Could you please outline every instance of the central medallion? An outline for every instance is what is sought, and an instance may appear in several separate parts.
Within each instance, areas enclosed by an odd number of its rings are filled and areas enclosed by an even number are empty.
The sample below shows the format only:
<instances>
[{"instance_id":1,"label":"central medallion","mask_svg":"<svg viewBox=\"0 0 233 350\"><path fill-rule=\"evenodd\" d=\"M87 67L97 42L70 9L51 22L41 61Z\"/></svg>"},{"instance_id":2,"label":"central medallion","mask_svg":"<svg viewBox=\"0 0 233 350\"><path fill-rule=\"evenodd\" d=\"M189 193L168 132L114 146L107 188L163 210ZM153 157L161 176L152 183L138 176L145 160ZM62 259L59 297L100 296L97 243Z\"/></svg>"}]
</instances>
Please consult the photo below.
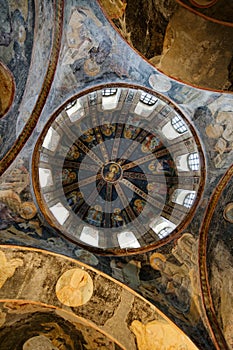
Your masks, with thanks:
<instances>
[{"instance_id":1,"label":"central medallion","mask_svg":"<svg viewBox=\"0 0 233 350\"><path fill-rule=\"evenodd\" d=\"M117 181L122 178L122 169L120 165L118 163L114 162L110 162L103 166L102 171L102 175L103 179L107 182L113 183Z\"/></svg>"}]
</instances>

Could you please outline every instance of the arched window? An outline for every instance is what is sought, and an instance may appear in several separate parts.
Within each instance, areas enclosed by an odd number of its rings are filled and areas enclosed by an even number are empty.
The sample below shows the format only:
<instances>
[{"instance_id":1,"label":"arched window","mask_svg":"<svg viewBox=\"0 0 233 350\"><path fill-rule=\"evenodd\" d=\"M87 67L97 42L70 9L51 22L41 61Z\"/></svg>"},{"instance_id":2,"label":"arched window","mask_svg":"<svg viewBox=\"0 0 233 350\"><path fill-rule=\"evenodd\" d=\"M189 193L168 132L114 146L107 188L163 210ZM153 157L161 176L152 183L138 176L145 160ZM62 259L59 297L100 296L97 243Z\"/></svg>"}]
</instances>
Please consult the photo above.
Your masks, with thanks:
<instances>
[{"instance_id":1,"label":"arched window","mask_svg":"<svg viewBox=\"0 0 233 350\"><path fill-rule=\"evenodd\" d=\"M61 225L65 224L64 223L67 219L69 215L70 215L68 210L62 205L63 204L59 202L53 206L49 208L52 213L56 219L59 223Z\"/></svg>"},{"instance_id":2,"label":"arched window","mask_svg":"<svg viewBox=\"0 0 233 350\"><path fill-rule=\"evenodd\" d=\"M102 90L102 106L103 110L109 110L114 109L117 107L121 89L113 88L106 88Z\"/></svg>"},{"instance_id":3,"label":"arched window","mask_svg":"<svg viewBox=\"0 0 233 350\"><path fill-rule=\"evenodd\" d=\"M53 152L55 151L58 145L60 140L60 136L56 130L51 127L50 127L44 139L42 146L47 149Z\"/></svg>"},{"instance_id":4,"label":"arched window","mask_svg":"<svg viewBox=\"0 0 233 350\"><path fill-rule=\"evenodd\" d=\"M134 113L138 115L142 116L146 118L151 114L156 107L156 102L159 100L154 96L152 95L142 91L141 94L141 96L134 110Z\"/></svg>"},{"instance_id":5,"label":"arched window","mask_svg":"<svg viewBox=\"0 0 233 350\"><path fill-rule=\"evenodd\" d=\"M190 169L188 165L188 161L187 161L189 154L187 154L189 153L177 156L176 161L177 169L180 171L190 171Z\"/></svg>"},{"instance_id":6,"label":"arched window","mask_svg":"<svg viewBox=\"0 0 233 350\"><path fill-rule=\"evenodd\" d=\"M163 238L169 235L172 231L173 230L172 227L164 227L164 228L160 230L157 234L158 234L159 238Z\"/></svg>"},{"instance_id":7,"label":"arched window","mask_svg":"<svg viewBox=\"0 0 233 350\"><path fill-rule=\"evenodd\" d=\"M50 169L43 168L39 168L39 179L40 185L42 188L48 186L52 186L53 184L52 173Z\"/></svg>"},{"instance_id":8,"label":"arched window","mask_svg":"<svg viewBox=\"0 0 233 350\"><path fill-rule=\"evenodd\" d=\"M70 109L74 106L75 106L75 105L77 101L75 100L67 104L67 106L65 108L66 111Z\"/></svg>"},{"instance_id":9,"label":"arched window","mask_svg":"<svg viewBox=\"0 0 233 350\"><path fill-rule=\"evenodd\" d=\"M179 116L176 116L171 119L171 123L173 127L177 132L181 134L187 131L187 128L185 123L184 122Z\"/></svg>"},{"instance_id":10,"label":"arched window","mask_svg":"<svg viewBox=\"0 0 233 350\"><path fill-rule=\"evenodd\" d=\"M195 153L190 153L187 160L188 161L188 165L190 169L190 170L194 171L199 170L200 164L200 162L199 157L197 152L193 152Z\"/></svg>"},{"instance_id":11,"label":"arched window","mask_svg":"<svg viewBox=\"0 0 233 350\"><path fill-rule=\"evenodd\" d=\"M172 197L172 202L185 206L187 208L191 208L193 204L194 200L196 196L196 191L189 190L183 189L177 189L173 192Z\"/></svg>"},{"instance_id":12,"label":"arched window","mask_svg":"<svg viewBox=\"0 0 233 350\"><path fill-rule=\"evenodd\" d=\"M93 246L98 246L99 242L99 234L97 230L92 228L93 227L84 226L81 233L80 238L81 241Z\"/></svg>"},{"instance_id":13,"label":"arched window","mask_svg":"<svg viewBox=\"0 0 233 350\"><path fill-rule=\"evenodd\" d=\"M84 112L81 104L79 100L78 99L76 100L71 102L66 106L65 110L71 122L75 122L76 121L84 115Z\"/></svg>"},{"instance_id":14,"label":"arched window","mask_svg":"<svg viewBox=\"0 0 233 350\"><path fill-rule=\"evenodd\" d=\"M161 238L162 238L166 236L172 232L175 228L176 226L174 223L167 219L161 216L156 218L149 224L149 227Z\"/></svg>"},{"instance_id":15,"label":"arched window","mask_svg":"<svg viewBox=\"0 0 233 350\"><path fill-rule=\"evenodd\" d=\"M157 98L154 96L150 94L143 92L141 94L140 101L145 104L149 106L152 106L153 105L157 102Z\"/></svg>"},{"instance_id":16,"label":"arched window","mask_svg":"<svg viewBox=\"0 0 233 350\"><path fill-rule=\"evenodd\" d=\"M185 196L183 203L184 206L188 208L191 208L195 199L195 193L191 192Z\"/></svg>"},{"instance_id":17,"label":"arched window","mask_svg":"<svg viewBox=\"0 0 233 350\"><path fill-rule=\"evenodd\" d=\"M106 88L102 90L102 96L105 96L106 97L115 95L117 93L117 89L115 88Z\"/></svg>"},{"instance_id":18,"label":"arched window","mask_svg":"<svg viewBox=\"0 0 233 350\"><path fill-rule=\"evenodd\" d=\"M123 231L125 232L121 232L117 235L120 248L139 248L140 246L139 242L138 241L133 233L134 232L128 231Z\"/></svg>"}]
</instances>

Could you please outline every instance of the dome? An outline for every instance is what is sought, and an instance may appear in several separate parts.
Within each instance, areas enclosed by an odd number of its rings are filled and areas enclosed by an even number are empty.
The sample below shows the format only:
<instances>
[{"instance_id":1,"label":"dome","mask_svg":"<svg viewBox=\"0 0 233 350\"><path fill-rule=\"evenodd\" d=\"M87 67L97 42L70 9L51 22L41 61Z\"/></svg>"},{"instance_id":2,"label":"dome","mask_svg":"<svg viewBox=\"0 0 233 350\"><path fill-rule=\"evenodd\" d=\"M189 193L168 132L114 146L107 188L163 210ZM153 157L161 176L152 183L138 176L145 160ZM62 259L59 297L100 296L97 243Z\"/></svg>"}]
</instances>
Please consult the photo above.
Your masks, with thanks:
<instances>
[{"instance_id":1,"label":"dome","mask_svg":"<svg viewBox=\"0 0 233 350\"><path fill-rule=\"evenodd\" d=\"M50 119L38 140L33 158L34 179L34 188L41 211L49 223L61 232L65 237L86 248L101 253L128 254L142 250L149 250L172 239L187 222L194 211L202 187L203 171L203 158L201 148L194 129L179 109L161 95L138 87L108 86L71 99Z\"/></svg>"}]
</instances>

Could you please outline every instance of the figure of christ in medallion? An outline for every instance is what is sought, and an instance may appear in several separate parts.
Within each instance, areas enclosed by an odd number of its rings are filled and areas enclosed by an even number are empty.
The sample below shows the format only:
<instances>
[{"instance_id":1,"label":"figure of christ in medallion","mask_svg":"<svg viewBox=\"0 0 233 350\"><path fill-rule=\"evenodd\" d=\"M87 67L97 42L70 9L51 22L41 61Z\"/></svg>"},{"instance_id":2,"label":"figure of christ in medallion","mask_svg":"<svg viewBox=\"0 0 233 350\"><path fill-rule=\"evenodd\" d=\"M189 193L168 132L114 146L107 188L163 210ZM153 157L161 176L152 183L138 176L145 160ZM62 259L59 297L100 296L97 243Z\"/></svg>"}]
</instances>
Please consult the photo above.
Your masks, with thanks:
<instances>
[{"instance_id":1,"label":"figure of christ in medallion","mask_svg":"<svg viewBox=\"0 0 233 350\"><path fill-rule=\"evenodd\" d=\"M110 162L105 165L104 166L102 170L102 175L103 179L107 182L113 182L111 183L118 181L122 176L122 170L120 165L114 162Z\"/></svg>"}]
</instances>

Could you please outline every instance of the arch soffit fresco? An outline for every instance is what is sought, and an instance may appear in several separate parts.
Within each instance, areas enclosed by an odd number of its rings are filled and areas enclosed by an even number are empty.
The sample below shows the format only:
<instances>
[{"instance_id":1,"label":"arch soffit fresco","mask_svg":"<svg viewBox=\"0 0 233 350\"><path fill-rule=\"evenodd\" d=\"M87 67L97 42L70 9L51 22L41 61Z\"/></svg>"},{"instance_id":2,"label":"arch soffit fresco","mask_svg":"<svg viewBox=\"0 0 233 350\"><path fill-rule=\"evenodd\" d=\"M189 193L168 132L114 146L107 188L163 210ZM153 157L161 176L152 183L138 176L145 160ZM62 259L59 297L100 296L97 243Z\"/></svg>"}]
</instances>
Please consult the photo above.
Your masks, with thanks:
<instances>
[{"instance_id":1,"label":"arch soffit fresco","mask_svg":"<svg viewBox=\"0 0 233 350\"><path fill-rule=\"evenodd\" d=\"M1 266L5 268L4 280L2 273L0 286L1 320L2 333L7 327L8 313L13 316L43 312L47 313L53 311L57 315L73 323L80 323L102 334L117 344L122 349L140 349L149 348L151 339L151 332L153 332L153 343L159 346L164 342L163 337L166 331L167 346L183 347L189 350L196 350L196 347L185 334L160 311L154 306L129 288L97 270L70 258L36 249L1 245L0 258ZM37 287L36 293L29 290L26 281L22 276L27 276ZM57 273L51 273L48 280L47 271L50 265ZM142 308L148 311L142 316L140 310ZM107 308L108 312L102 313L103 307ZM18 284L19 275L22 285ZM87 287L89 290L88 299L86 291ZM43 269L38 270L39 264ZM110 296L106 301L106 294ZM116 321L118 327L114 326ZM63 294L60 293L63 288Z\"/></svg>"}]
</instances>

